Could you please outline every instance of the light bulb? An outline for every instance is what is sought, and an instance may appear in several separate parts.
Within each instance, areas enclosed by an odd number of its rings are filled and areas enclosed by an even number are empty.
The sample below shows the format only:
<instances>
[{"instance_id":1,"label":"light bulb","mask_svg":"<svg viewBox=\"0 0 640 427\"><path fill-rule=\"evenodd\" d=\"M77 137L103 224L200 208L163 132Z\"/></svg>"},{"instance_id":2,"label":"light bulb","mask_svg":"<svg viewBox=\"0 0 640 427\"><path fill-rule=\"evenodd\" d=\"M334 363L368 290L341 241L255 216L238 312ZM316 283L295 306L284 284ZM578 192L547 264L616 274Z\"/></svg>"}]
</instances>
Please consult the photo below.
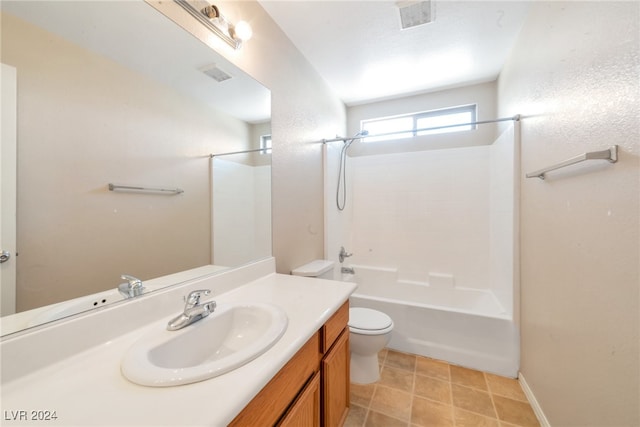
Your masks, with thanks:
<instances>
[{"instance_id":1,"label":"light bulb","mask_svg":"<svg viewBox=\"0 0 640 427\"><path fill-rule=\"evenodd\" d=\"M240 21L234 26L233 30L234 34L234 38L236 38L244 42L248 40L252 37L252 30L249 24L245 21Z\"/></svg>"}]
</instances>

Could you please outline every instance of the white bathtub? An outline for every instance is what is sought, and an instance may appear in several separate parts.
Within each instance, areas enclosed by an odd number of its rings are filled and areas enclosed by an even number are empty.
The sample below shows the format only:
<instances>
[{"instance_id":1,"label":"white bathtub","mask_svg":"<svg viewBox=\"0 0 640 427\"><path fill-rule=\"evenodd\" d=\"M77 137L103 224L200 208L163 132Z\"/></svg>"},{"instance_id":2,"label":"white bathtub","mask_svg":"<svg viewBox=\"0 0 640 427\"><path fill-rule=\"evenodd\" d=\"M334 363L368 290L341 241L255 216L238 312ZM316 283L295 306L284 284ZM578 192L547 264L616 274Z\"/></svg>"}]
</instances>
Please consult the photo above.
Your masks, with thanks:
<instances>
[{"instance_id":1,"label":"white bathtub","mask_svg":"<svg viewBox=\"0 0 640 427\"><path fill-rule=\"evenodd\" d=\"M510 377L517 377L519 365L519 334L513 320L490 291L449 287L434 287L427 284L398 281L396 270L357 265L352 265L356 275L344 274L342 280L355 282L359 285L350 299L351 306L372 308L387 313L394 322L394 330L388 347L400 351L447 361L454 364Z\"/></svg>"}]
</instances>

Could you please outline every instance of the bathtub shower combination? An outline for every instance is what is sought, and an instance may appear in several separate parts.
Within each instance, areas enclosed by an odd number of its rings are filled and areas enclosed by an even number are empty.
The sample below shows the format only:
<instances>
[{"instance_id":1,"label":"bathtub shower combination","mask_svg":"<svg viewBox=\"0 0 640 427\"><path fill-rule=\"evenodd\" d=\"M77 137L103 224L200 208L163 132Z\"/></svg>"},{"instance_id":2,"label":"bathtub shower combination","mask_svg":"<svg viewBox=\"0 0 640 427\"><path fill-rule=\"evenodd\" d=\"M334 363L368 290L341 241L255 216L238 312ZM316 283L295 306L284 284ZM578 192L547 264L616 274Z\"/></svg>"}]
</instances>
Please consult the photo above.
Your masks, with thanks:
<instances>
[{"instance_id":1,"label":"bathtub shower combination","mask_svg":"<svg viewBox=\"0 0 640 427\"><path fill-rule=\"evenodd\" d=\"M341 280L357 282L358 287L350 300L352 306L375 309L389 315L395 324L388 348L442 360L458 365L516 378L519 367L519 354L516 213L517 142L512 124L490 145L416 152L349 157L347 202L343 211L337 211L330 202L335 196L333 183L340 145L328 146L326 155L327 255L340 267L353 268L353 274L344 273ZM337 254L343 245L354 255L339 264Z\"/></svg>"}]
</instances>

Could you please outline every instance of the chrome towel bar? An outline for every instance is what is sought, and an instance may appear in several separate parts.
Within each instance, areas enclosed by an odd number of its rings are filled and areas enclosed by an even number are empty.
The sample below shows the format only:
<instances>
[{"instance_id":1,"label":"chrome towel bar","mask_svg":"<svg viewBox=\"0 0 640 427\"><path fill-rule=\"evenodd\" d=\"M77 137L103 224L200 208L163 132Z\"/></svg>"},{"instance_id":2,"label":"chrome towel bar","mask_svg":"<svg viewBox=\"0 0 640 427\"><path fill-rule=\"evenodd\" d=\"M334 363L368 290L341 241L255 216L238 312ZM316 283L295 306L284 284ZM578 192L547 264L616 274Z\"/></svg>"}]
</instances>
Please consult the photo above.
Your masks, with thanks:
<instances>
[{"instance_id":1,"label":"chrome towel bar","mask_svg":"<svg viewBox=\"0 0 640 427\"><path fill-rule=\"evenodd\" d=\"M525 174L527 178L539 178L543 180L545 179L545 174L548 172L588 160L606 160L613 164L618 161L618 146L613 144L609 149L600 151L588 152L571 158L552 166L529 173Z\"/></svg>"},{"instance_id":2,"label":"chrome towel bar","mask_svg":"<svg viewBox=\"0 0 640 427\"><path fill-rule=\"evenodd\" d=\"M129 191L146 192L155 193L176 194L180 194L184 192L184 190L177 188L170 189L160 188L154 188L134 186L116 185L109 182L108 187L109 191Z\"/></svg>"}]
</instances>

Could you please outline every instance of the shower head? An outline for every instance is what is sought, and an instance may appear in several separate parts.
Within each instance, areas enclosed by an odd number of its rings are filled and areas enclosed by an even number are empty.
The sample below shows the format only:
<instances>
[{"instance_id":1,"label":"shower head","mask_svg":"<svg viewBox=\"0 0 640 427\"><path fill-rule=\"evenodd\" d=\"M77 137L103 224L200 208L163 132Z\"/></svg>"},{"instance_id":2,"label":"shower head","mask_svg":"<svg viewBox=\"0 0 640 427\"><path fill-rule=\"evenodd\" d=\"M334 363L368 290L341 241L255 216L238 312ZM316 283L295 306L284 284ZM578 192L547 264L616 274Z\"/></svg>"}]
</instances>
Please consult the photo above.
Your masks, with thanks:
<instances>
[{"instance_id":1,"label":"shower head","mask_svg":"<svg viewBox=\"0 0 640 427\"><path fill-rule=\"evenodd\" d=\"M367 130L361 130L348 140L346 139L344 140L345 144L347 147L351 145L354 141L354 140L363 138L369 134L369 131Z\"/></svg>"}]
</instances>

